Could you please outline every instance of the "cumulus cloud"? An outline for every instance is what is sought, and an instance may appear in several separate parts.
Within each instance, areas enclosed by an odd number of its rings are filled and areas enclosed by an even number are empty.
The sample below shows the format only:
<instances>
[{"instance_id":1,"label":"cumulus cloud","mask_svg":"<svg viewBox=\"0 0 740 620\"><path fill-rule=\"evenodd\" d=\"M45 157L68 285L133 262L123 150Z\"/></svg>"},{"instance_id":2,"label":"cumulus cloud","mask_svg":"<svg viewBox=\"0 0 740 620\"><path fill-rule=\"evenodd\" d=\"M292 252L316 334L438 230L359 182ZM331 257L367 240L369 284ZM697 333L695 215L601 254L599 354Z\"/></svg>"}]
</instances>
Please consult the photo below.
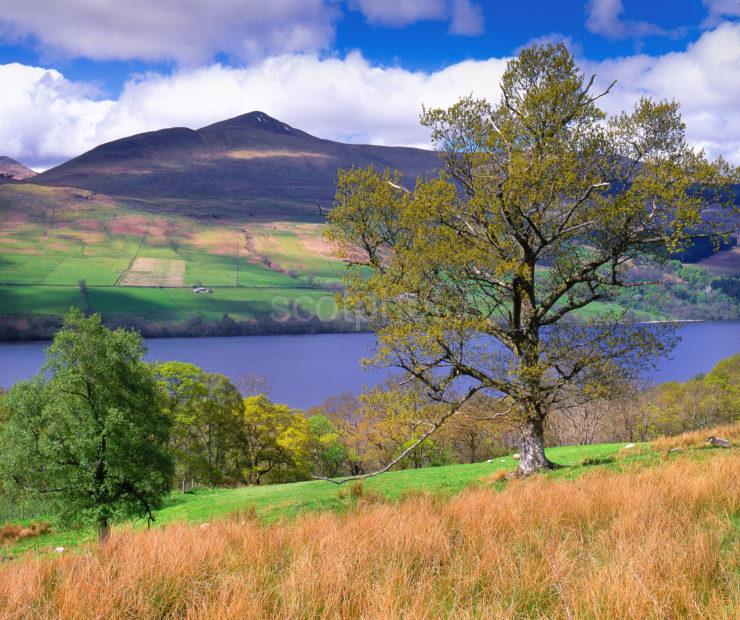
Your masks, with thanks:
<instances>
[{"instance_id":1,"label":"cumulus cloud","mask_svg":"<svg viewBox=\"0 0 740 620\"><path fill-rule=\"evenodd\" d=\"M31 43L48 55L106 60L137 59L148 61L174 61L179 64L193 66L210 62L219 52L239 61L253 61L274 54L320 51L327 48L334 39L336 22L346 6L361 11L370 23L394 27L403 27L421 20L450 21L450 34L477 35L483 31L483 15L480 6L470 0L310 0L272 0L265 2L238 0L127 0L123 5L117 0L68 0L52 2L48 0L0 0L0 40L10 44Z\"/></svg>"},{"instance_id":2,"label":"cumulus cloud","mask_svg":"<svg viewBox=\"0 0 740 620\"><path fill-rule=\"evenodd\" d=\"M318 136L345 141L392 145L429 146L427 131L417 124L421 106L448 106L467 93L498 101L500 79L506 64L506 58L460 62L435 72L410 71L402 68L374 66L357 51L343 58L322 58L313 54L286 54L266 59L245 69L216 65L195 69L181 69L171 75L150 74L128 81L117 100L102 99L87 85L68 81L59 72L15 64L0 66L0 140L4 153L34 167L45 167L78 154L102 142L144 131L173 126L198 127L257 109ZM726 24L705 33L685 50L660 56L638 55L595 62L580 60L585 71L597 73L603 85L618 77L613 94L599 101L612 114L631 107L641 95L680 100L690 140L714 156L722 154L740 165L740 120L736 111L740 88L740 25Z\"/></svg>"},{"instance_id":3,"label":"cumulus cloud","mask_svg":"<svg viewBox=\"0 0 740 620\"><path fill-rule=\"evenodd\" d=\"M480 6L467 0L454 0L452 5L451 16L450 33L467 36L475 36L483 33L484 25L484 18L482 10Z\"/></svg>"},{"instance_id":4,"label":"cumulus cloud","mask_svg":"<svg viewBox=\"0 0 740 620\"><path fill-rule=\"evenodd\" d=\"M623 109L630 109L639 96L650 96L660 99L675 99L680 102L688 137L695 146L702 147L712 156L722 155L740 166L740 120L737 104L740 99L740 24L724 23L714 30L706 32L683 52L675 52L656 57L644 54L608 60L597 63L583 62L585 70L598 73L602 87L611 79L617 78L618 82L613 94L600 101L607 111L616 113Z\"/></svg>"},{"instance_id":5,"label":"cumulus cloud","mask_svg":"<svg viewBox=\"0 0 740 620\"><path fill-rule=\"evenodd\" d=\"M679 30L666 30L654 24L644 21L624 20L620 17L624 11L622 0L589 0L586 6L586 27L590 32L602 35L612 40L633 38L639 39L649 36L678 36L683 31Z\"/></svg>"},{"instance_id":6,"label":"cumulus cloud","mask_svg":"<svg viewBox=\"0 0 740 620\"><path fill-rule=\"evenodd\" d=\"M218 51L239 59L252 59L265 54L316 50L327 46L334 38L334 23L339 13L335 3L325 0L272 0L260 3L241 0L128 0L123 4L117 0L66 0L59 2L44 0L0 0L0 40L13 43L31 40L44 50L60 55L96 59L140 59L152 61L173 60L187 64L209 61Z\"/></svg>"},{"instance_id":7,"label":"cumulus cloud","mask_svg":"<svg viewBox=\"0 0 740 620\"><path fill-rule=\"evenodd\" d=\"M361 12L369 23L393 27L403 27L415 22L425 20L442 20L447 18L447 0L353 0L350 4L351 8Z\"/></svg>"},{"instance_id":8,"label":"cumulus cloud","mask_svg":"<svg viewBox=\"0 0 740 620\"><path fill-rule=\"evenodd\" d=\"M67 81L58 71L14 63L0 66L0 83L3 87L0 91L0 146L5 153L36 168L43 168L88 149L100 141L101 129L105 126L109 113L116 107L117 102L98 98L98 92L91 86L83 83Z\"/></svg>"}]
</instances>

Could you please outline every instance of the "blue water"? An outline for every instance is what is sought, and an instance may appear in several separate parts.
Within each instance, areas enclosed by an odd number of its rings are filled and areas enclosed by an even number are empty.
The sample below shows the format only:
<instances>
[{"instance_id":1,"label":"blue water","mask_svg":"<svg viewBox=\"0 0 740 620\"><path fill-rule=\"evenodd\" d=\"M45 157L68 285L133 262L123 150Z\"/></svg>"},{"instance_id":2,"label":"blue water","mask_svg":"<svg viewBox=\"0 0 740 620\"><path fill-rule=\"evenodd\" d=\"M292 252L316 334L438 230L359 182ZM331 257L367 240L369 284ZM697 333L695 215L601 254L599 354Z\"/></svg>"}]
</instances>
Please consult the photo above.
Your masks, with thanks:
<instances>
[{"instance_id":1,"label":"blue water","mask_svg":"<svg viewBox=\"0 0 740 620\"><path fill-rule=\"evenodd\" d=\"M371 355L375 341L373 334L321 334L317 335L256 336L248 337L151 339L146 342L148 349L147 359L161 361L177 360L194 363L209 372L223 373L235 380L245 375L258 374L266 379L271 399L295 407L307 407L319 404L327 397L347 391L358 392L365 386L382 382L393 371L382 369L362 369L360 358ZM656 370L647 374L645 378L654 382L687 380L697 374L707 372L720 360L740 351L740 322L685 323L680 329L681 340L669 359L662 360ZM7 388L20 378L28 378L38 371L43 361L43 354L48 342L0 343L0 386Z\"/></svg>"}]
</instances>

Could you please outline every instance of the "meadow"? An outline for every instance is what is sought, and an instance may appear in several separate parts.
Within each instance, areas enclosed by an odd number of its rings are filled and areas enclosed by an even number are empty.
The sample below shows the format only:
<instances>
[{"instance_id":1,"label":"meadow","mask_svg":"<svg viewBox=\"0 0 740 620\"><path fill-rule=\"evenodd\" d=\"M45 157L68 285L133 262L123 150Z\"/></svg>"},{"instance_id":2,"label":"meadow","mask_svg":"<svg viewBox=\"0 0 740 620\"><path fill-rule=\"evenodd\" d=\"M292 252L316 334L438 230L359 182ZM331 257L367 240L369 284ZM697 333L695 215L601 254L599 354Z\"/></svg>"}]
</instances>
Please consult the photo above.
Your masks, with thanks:
<instances>
[{"instance_id":1,"label":"meadow","mask_svg":"<svg viewBox=\"0 0 740 620\"><path fill-rule=\"evenodd\" d=\"M553 448L547 454L568 467L524 480L507 480L503 474L516 464L510 457L485 463L392 472L360 484L339 487L323 481L238 489L204 490L171 499L154 528L120 527L104 548L85 544L84 536L67 542L83 546L54 555L42 551L65 540L56 532L25 541L27 552L0 566L0 616L10 618L62 616L85 618L175 617L202 618L251 617L466 617L527 618L656 617L735 618L738 601L738 525L740 457L735 450L706 448L704 433L624 450L624 444ZM20 553L23 548L15 545L5 552ZM681 445L680 453L663 451Z\"/></svg>"},{"instance_id":2,"label":"meadow","mask_svg":"<svg viewBox=\"0 0 740 620\"><path fill-rule=\"evenodd\" d=\"M251 511L260 522L268 524L294 519L302 514L328 511L343 513L351 504L353 484L337 485L320 480L289 483L223 488L200 487L186 493L174 492L166 499L164 507L157 512L155 527L177 522L203 523L245 510ZM450 497L472 486L478 486L515 469L518 463L511 454L485 462L396 470L362 481L362 492L394 502L416 492L428 492L440 497ZM624 443L599 444L553 447L547 449L547 456L564 467L540 475L547 479L558 480L575 479L595 469L619 471L632 466L645 467L657 464L668 449L675 447L700 449L691 453L694 458L703 459L717 452L704 446L705 431L674 438L659 440L655 450L645 443L626 449ZM92 529L55 527L44 535L15 542L6 548L13 553L30 550L45 553L58 546L76 546L96 540L97 534ZM27 524L45 521L43 504L22 505L11 503L0 506L0 522ZM740 440L740 424L716 432ZM121 527L144 528L144 523L135 522Z\"/></svg>"}]
</instances>

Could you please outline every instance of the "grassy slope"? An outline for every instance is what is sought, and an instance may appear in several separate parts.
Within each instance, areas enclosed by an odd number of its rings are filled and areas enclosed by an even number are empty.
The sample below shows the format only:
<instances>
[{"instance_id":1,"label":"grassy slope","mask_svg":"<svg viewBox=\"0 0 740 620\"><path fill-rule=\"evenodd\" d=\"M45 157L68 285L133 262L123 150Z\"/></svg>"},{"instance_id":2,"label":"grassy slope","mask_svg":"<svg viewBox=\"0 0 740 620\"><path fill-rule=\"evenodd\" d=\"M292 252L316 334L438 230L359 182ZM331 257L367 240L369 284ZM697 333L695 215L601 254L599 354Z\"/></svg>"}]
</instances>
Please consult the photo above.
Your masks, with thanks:
<instances>
[{"instance_id":1,"label":"grassy slope","mask_svg":"<svg viewBox=\"0 0 740 620\"><path fill-rule=\"evenodd\" d=\"M0 238L0 314L62 315L70 306L85 307L77 282L86 280L88 307L109 317L133 315L159 321L182 321L198 315L213 321L227 313L237 320L284 312L292 303L312 312L331 313L334 307L332 293L308 286L308 272L316 275L316 282L341 279L341 262L307 255L302 240L320 241L320 231L316 225L296 225L300 235L264 224L254 225L254 234L270 241L257 248L247 245L244 222L215 222L138 212L110 198L73 190L25 185L0 186L0 215L8 223ZM124 275L138 257L185 262L185 275L178 288L121 285ZM196 283L214 288L214 294L195 296L189 288ZM167 238L168 226L174 226L174 237ZM285 272L296 269L294 277Z\"/></svg>"},{"instance_id":2,"label":"grassy slope","mask_svg":"<svg viewBox=\"0 0 740 620\"><path fill-rule=\"evenodd\" d=\"M157 515L157 524L165 524L180 521L197 523L211 521L235 511L254 508L261 521L268 523L284 518L292 518L306 512L330 510L343 510L348 505L338 494L340 489L347 490L347 485L340 487L324 481L308 481L296 483L227 489L203 489L187 494L175 493L168 499L165 506ZM516 462L510 455L491 462L394 471L364 481L364 490L377 492L394 501L410 492L423 491L446 495L454 494L471 485L477 484L499 471L515 469ZM556 447L547 450L548 456L559 464L568 466L545 475L558 479L578 477L587 471L599 468L618 468L633 462L645 465L659 461L656 453L636 448L634 454L605 465L585 466L580 464L585 458L598 459L613 456L623 448L625 444L601 444L597 445ZM54 532L37 538L26 539L10 548L13 552L29 549L47 550L59 546L71 546L95 539L92 530L67 530ZM41 519L37 517L25 521Z\"/></svg>"},{"instance_id":3,"label":"grassy slope","mask_svg":"<svg viewBox=\"0 0 740 620\"><path fill-rule=\"evenodd\" d=\"M158 322L181 322L198 315L207 320L218 320L226 313L236 320L281 315L293 304L328 319L334 314L333 294L310 285L341 282L344 270L342 262L330 257L330 249L322 239L320 222L257 222L241 219L190 218L141 211L109 197L80 190L14 184L0 186L0 216L6 224L0 236L0 315L29 314L60 316L72 306L86 307L77 285L82 278L86 283L88 308L112 319L134 316ZM150 286L125 286L125 275L137 258L184 261L184 277L179 288L159 288L155 283ZM597 304L581 312L590 318L615 307L609 304ZM213 294L197 296L188 288L197 283L216 289ZM663 318L647 313L638 313L645 320Z\"/></svg>"}]
</instances>

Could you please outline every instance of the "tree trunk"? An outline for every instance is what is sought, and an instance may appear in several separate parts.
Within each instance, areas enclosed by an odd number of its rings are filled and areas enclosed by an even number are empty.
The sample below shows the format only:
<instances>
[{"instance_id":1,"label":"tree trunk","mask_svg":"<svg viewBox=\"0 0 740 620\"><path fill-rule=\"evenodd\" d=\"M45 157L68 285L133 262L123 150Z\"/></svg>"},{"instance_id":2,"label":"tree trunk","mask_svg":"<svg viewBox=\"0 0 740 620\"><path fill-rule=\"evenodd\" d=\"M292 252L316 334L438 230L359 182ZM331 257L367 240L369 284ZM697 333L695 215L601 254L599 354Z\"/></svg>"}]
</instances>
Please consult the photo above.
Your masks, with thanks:
<instances>
[{"instance_id":1,"label":"tree trunk","mask_svg":"<svg viewBox=\"0 0 740 620\"><path fill-rule=\"evenodd\" d=\"M99 529L99 541L100 545L105 545L110 535L110 526L107 518L101 518L98 525Z\"/></svg>"},{"instance_id":2,"label":"tree trunk","mask_svg":"<svg viewBox=\"0 0 740 620\"><path fill-rule=\"evenodd\" d=\"M544 469L553 469L557 466L545 456L544 445L544 421L539 418L530 418L523 422L519 430L520 436L520 456L518 472L522 476L527 476Z\"/></svg>"}]
</instances>

